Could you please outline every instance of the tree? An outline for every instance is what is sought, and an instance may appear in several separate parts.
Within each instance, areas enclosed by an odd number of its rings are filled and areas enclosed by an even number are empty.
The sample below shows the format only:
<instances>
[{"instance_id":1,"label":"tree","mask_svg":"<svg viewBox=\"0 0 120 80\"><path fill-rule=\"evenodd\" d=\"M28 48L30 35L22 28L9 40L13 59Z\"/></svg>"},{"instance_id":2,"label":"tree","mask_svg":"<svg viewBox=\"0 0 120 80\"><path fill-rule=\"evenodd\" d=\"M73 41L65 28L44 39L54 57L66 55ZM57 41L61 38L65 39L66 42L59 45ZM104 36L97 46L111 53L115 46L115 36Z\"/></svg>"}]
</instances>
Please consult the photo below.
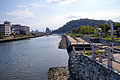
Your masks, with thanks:
<instances>
[{"instance_id":1,"label":"tree","mask_svg":"<svg viewBox=\"0 0 120 80\"><path fill-rule=\"evenodd\" d=\"M78 32L78 28L73 28L72 31L73 34L77 34Z\"/></svg>"},{"instance_id":2,"label":"tree","mask_svg":"<svg viewBox=\"0 0 120 80\"><path fill-rule=\"evenodd\" d=\"M4 33L3 32L0 32L0 37L2 40Z\"/></svg>"},{"instance_id":3,"label":"tree","mask_svg":"<svg viewBox=\"0 0 120 80\"><path fill-rule=\"evenodd\" d=\"M84 25L80 27L79 32L79 33L84 34L91 34L95 31L92 31L95 29L91 26L86 26Z\"/></svg>"},{"instance_id":4,"label":"tree","mask_svg":"<svg viewBox=\"0 0 120 80\"><path fill-rule=\"evenodd\" d=\"M102 33L106 34L104 35L107 36L108 34L108 30L110 30L110 25L108 24L102 24L98 26L97 27L102 29Z\"/></svg>"}]
</instances>

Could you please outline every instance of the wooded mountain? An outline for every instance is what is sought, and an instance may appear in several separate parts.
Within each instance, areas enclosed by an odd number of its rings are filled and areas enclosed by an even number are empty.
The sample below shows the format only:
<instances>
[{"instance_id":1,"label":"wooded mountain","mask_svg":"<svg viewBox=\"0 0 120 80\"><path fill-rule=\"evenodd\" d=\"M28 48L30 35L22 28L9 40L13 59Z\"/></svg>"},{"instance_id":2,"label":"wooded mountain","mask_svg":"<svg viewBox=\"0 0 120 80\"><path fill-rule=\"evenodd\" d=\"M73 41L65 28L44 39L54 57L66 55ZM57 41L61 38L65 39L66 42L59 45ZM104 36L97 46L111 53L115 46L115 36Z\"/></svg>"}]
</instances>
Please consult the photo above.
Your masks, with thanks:
<instances>
[{"instance_id":1,"label":"wooded mountain","mask_svg":"<svg viewBox=\"0 0 120 80\"><path fill-rule=\"evenodd\" d=\"M86 19L73 20L68 22L64 25L62 26L64 27L61 27L56 30L52 31L52 34L62 34L70 31L74 28L78 28L83 25L86 25L87 27L87 25L95 27L96 26L102 24L109 23L107 21L103 20L96 20L90 19L84 18Z\"/></svg>"}]
</instances>

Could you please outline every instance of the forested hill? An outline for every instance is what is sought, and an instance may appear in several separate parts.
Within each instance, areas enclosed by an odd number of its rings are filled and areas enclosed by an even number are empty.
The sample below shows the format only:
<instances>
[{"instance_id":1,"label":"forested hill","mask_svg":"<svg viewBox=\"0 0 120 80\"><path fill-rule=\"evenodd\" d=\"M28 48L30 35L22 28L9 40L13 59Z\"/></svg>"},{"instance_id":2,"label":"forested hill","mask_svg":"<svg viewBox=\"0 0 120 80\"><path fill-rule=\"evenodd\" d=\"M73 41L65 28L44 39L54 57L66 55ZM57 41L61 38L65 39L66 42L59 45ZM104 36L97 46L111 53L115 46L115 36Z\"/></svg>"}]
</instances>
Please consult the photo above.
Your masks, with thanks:
<instances>
[{"instance_id":1,"label":"forested hill","mask_svg":"<svg viewBox=\"0 0 120 80\"><path fill-rule=\"evenodd\" d=\"M98 25L107 23L107 21L101 20L85 19L80 19L78 20L73 20L69 22L68 22L64 25L62 25L64 26L59 28L59 29L53 31L52 34L60 34L65 33L70 31L74 28L78 28L82 25L86 25L93 26L93 27Z\"/></svg>"}]
</instances>

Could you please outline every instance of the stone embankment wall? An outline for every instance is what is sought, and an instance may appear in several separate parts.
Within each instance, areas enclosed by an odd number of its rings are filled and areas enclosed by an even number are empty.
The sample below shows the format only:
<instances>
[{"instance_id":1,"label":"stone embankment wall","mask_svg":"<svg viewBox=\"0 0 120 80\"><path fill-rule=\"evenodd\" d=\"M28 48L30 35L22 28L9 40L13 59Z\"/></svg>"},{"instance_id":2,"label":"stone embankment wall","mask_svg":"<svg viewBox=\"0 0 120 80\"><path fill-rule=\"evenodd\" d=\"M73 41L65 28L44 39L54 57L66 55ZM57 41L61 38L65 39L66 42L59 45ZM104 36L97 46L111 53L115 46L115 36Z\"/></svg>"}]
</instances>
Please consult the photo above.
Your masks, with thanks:
<instances>
[{"instance_id":1,"label":"stone embankment wall","mask_svg":"<svg viewBox=\"0 0 120 80\"><path fill-rule=\"evenodd\" d=\"M59 48L61 49L65 49L66 47L66 39L63 35L62 38L62 39L59 44Z\"/></svg>"},{"instance_id":2,"label":"stone embankment wall","mask_svg":"<svg viewBox=\"0 0 120 80\"><path fill-rule=\"evenodd\" d=\"M98 63L87 56L83 55L79 55L74 53L73 52L72 50L69 58L69 64L68 62L70 76L69 79L72 80L120 80L120 75L112 70L109 69L104 67L104 66Z\"/></svg>"}]
</instances>

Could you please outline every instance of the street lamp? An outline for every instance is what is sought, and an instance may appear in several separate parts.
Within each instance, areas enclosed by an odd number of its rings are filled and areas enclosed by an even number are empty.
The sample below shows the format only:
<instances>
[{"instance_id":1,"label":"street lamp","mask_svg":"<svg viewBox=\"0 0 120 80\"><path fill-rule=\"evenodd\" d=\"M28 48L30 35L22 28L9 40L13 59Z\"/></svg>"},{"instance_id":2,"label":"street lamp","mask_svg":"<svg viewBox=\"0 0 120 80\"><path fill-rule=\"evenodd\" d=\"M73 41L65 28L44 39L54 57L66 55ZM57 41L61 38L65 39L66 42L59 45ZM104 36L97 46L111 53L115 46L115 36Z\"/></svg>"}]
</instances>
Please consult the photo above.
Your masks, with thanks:
<instances>
[{"instance_id":1,"label":"street lamp","mask_svg":"<svg viewBox=\"0 0 120 80\"><path fill-rule=\"evenodd\" d=\"M110 20L109 21L111 28L111 37L113 40L114 29L113 22L114 21Z\"/></svg>"}]
</instances>

